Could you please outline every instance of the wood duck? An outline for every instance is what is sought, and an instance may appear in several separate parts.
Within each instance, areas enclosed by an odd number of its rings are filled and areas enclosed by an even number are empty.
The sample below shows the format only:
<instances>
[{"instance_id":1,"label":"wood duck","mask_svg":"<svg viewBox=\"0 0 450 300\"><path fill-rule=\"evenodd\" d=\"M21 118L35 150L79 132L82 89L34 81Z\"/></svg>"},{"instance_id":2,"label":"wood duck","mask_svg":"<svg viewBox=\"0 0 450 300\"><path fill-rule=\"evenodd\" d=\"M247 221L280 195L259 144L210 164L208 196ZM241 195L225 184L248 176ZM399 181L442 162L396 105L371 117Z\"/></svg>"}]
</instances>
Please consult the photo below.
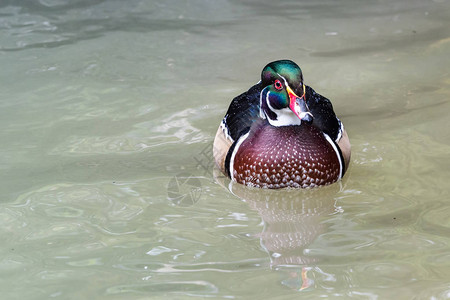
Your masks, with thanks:
<instances>
[{"instance_id":1,"label":"wood duck","mask_svg":"<svg viewBox=\"0 0 450 300\"><path fill-rule=\"evenodd\" d=\"M279 60L270 63L263 68L261 75L261 80L247 91L233 99L219 127L214 141L213 152L216 163L222 172L235 181L244 185L272 189L289 187L296 188L306 188L330 184L341 179L349 166L351 149L349 139L342 123L335 114L330 100L318 94L311 87L304 85L302 72L299 66L290 60Z\"/></svg>"}]
</instances>

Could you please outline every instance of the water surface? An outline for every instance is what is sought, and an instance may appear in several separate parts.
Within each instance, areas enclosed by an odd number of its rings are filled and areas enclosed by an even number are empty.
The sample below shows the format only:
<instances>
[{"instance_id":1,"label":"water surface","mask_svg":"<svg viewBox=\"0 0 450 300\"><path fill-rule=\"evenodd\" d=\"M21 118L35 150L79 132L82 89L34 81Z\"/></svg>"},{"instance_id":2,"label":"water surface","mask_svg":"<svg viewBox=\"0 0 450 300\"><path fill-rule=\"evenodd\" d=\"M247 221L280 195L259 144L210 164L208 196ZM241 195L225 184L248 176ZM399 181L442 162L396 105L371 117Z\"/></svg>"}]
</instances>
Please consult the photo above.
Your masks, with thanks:
<instances>
[{"instance_id":1,"label":"water surface","mask_svg":"<svg viewBox=\"0 0 450 300\"><path fill-rule=\"evenodd\" d=\"M0 289L5 299L191 299L200 297L272 299L316 298L395 299L450 299L450 188L448 184L450 165L450 73L450 3L446 1L244 1L95 1L43 0L39 1L1 1L0 6L0 170L0 236L3 241L0 250ZM300 64L307 84L332 100L336 112L347 128L353 148L350 168L342 182L324 188L301 191L263 191L230 184L225 178L215 176L211 157L213 137L231 99L258 81L261 68L271 60L289 58Z\"/></svg>"}]
</instances>

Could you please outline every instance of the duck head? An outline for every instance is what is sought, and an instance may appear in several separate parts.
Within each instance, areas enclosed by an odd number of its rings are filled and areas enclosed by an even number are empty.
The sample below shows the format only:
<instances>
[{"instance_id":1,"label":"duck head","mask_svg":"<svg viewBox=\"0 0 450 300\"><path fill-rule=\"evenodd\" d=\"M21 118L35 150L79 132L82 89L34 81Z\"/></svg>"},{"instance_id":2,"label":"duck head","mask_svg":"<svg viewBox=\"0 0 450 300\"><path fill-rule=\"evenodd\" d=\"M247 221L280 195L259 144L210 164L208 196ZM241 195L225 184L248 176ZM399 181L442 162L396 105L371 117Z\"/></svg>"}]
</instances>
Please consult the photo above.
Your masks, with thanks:
<instances>
[{"instance_id":1,"label":"duck head","mask_svg":"<svg viewBox=\"0 0 450 300\"><path fill-rule=\"evenodd\" d=\"M305 96L305 87L303 80L302 72L299 66L290 60L280 60L269 63L264 69L261 74L261 83L263 88L260 94L260 117L264 119L267 118L269 122L272 126L284 126L299 125L303 123L311 124L313 120L313 116L306 103Z\"/></svg>"}]
</instances>

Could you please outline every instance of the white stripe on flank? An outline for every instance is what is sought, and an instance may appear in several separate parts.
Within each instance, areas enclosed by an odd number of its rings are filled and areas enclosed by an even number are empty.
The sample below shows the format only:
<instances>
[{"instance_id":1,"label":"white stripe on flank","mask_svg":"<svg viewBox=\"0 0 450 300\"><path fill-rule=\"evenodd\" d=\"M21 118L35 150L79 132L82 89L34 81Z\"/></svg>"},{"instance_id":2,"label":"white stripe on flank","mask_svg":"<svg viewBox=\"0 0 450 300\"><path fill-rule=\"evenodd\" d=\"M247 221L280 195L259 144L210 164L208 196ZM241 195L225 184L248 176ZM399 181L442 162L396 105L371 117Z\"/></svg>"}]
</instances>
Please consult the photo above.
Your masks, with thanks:
<instances>
[{"instance_id":1,"label":"white stripe on flank","mask_svg":"<svg viewBox=\"0 0 450 300\"><path fill-rule=\"evenodd\" d=\"M338 121L340 126L337 137L335 141L337 142L335 143L339 142L340 138L341 140L342 134L344 131L344 127L342 122L337 118Z\"/></svg>"},{"instance_id":2,"label":"white stripe on flank","mask_svg":"<svg viewBox=\"0 0 450 300\"><path fill-rule=\"evenodd\" d=\"M244 141L248 136L250 132L247 133L239 138L234 149L230 159L230 166L229 168L230 172L230 176L232 180L236 181L234 178L234 162L235 156L239 148Z\"/></svg>"},{"instance_id":3,"label":"white stripe on flank","mask_svg":"<svg viewBox=\"0 0 450 300\"><path fill-rule=\"evenodd\" d=\"M341 179L343 170L343 166L340 154L338 149L336 145L332 140L327 134L323 133L326 139L333 148L336 153L340 166L340 169L339 176L338 180Z\"/></svg>"},{"instance_id":4,"label":"white stripe on flank","mask_svg":"<svg viewBox=\"0 0 450 300\"><path fill-rule=\"evenodd\" d=\"M231 140L229 141L234 142L233 138L230 135L229 129L227 125L226 120L228 116L227 114L222 121L221 120L220 127L221 129L224 134L226 139Z\"/></svg>"}]
</instances>

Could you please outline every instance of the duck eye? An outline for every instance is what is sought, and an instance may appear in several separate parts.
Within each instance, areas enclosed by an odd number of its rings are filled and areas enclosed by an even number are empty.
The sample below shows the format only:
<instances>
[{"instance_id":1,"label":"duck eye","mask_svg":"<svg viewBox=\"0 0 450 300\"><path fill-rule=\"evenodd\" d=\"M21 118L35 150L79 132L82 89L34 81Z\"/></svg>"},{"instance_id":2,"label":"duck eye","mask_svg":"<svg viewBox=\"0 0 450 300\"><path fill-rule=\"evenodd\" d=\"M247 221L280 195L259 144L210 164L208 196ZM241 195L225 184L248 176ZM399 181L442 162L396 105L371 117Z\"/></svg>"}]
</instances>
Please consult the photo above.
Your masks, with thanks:
<instances>
[{"instance_id":1,"label":"duck eye","mask_svg":"<svg viewBox=\"0 0 450 300\"><path fill-rule=\"evenodd\" d=\"M281 80L276 79L278 80L275 80L274 86L277 90L281 90L283 87L281 82L279 81Z\"/></svg>"}]
</instances>

